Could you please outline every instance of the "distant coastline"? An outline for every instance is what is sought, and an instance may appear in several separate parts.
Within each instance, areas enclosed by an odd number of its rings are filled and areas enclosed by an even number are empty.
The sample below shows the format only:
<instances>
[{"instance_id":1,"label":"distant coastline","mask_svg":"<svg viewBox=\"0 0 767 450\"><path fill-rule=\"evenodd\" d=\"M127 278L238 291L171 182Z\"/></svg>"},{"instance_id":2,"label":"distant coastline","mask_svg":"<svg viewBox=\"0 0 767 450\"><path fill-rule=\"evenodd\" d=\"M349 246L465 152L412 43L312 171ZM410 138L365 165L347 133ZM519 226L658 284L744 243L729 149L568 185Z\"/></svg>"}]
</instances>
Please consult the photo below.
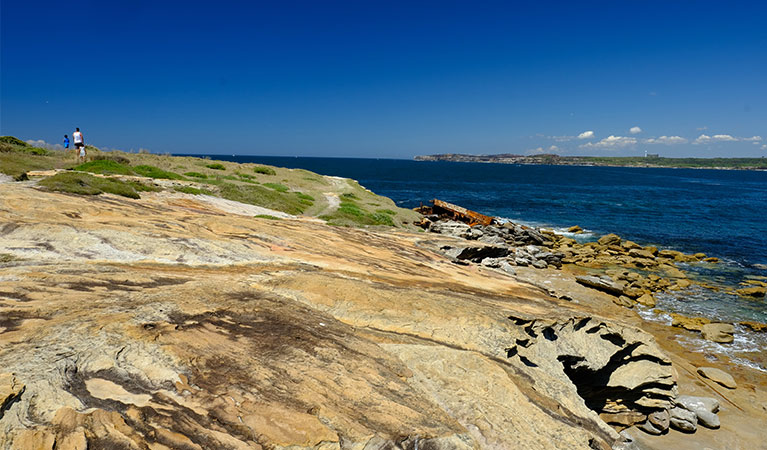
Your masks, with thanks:
<instances>
[{"instance_id":1,"label":"distant coastline","mask_svg":"<svg viewBox=\"0 0 767 450\"><path fill-rule=\"evenodd\" d=\"M686 168L732 170L767 170L767 158L763 157L759 158L667 158L654 155L644 157L640 156L620 157L578 156L562 156L554 154L527 155L507 154L483 155L454 154L415 155L415 161L481 162L486 163L530 165L559 165L592 166L639 167L666 168Z\"/></svg>"}]
</instances>

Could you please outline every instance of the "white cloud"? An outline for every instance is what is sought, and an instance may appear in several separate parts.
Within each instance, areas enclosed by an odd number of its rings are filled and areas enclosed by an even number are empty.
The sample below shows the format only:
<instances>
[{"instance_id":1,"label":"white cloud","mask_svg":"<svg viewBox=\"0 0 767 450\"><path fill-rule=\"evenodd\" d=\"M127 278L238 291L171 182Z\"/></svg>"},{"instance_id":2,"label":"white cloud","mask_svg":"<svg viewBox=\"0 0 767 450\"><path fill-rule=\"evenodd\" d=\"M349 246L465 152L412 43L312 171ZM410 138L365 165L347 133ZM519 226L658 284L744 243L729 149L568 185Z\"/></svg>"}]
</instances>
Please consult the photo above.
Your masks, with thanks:
<instances>
[{"instance_id":1,"label":"white cloud","mask_svg":"<svg viewBox=\"0 0 767 450\"><path fill-rule=\"evenodd\" d=\"M688 143L688 139L678 136L661 136L657 138L651 138L641 141L645 144L661 144L666 145L683 144Z\"/></svg>"},{"instance_id":2,"label":"white cloud","mask_svg":"<svg viewBox=\"0 0 767 450\"><path fill-rule=\"evenodd\" d=\"M559 150L559 147L555 145L551 145L549 148L549 151L555 151Z\"/></svg>"},{"instance_id":3,"label":"white cloud","mask_svg":"<svg viewBox=\"0 0 767 450\"><path fill-rule=\"evenodd\" d=\"M59 144L50 144L43 140L27 140L26 143L35 147L46 148L44 149L55 150L62 150L63 146Z\"/></svg>"},{"instance_id":4,"label":"white cloud","mask_svg":"<svg viewBox=\"0 0 767 450\"><path fill-rule=\"evenodd\" d=\"M642 129L638 126L633 126L635 127L631 127L629 131L632 134L637 134L642 132Z\"/></svg>"},{"instance_id":5,"label":"white cloud","mask_svg":"<svg viewBox=\"0 0 767 450\"><path fill-rule=\"evenodd\" d=\"M738 139L730 135L724 134L720 134L712 136L712 140L721 141L737 141Z\"/></svg>"},{"instance_id":6,"label":"white cloud","mask_svg":"<svg viewBox=\"0 0 767 450\"><path fill-rule=\"evenodd\" d=\"M714 142L736 142L740 140L743 140L727 134L720 134L709 136L705 134L701 134L700 136L693 141L693 144L704 144Z\"/></svg>"},{"instance_id":7,"label":"white cloud","mask_svg":"<svg viewBox=\"0 0 767 450\"><path fill-rule=\"evenodd\" d=\"M632 137L627 137L611 135L595 143L590 142L579 146L579 147L584 148L621 148L637 144L637 139Z\"/></svg>"},{"instance_id":8,"label":"white cloud","mask_svg":"<svg viewBox=\"0 0 767 450\"><path fill-rule=\"evenodd\" d=\"M761 147L761 149L767 150L767 144L763 144Z\"/></svg>"},{"instance_id":9,"label":"white cloud","mask_svg":"<svg viewBox=\"0 0 767 450\"><path fill-rule=\"evenodd\" d=\"M760 136L753 136L749 138L744 138L741 140L745 141L758 142L762 141L762 137Z\"/></svg>"},{"instance_id":10,"label":"white cloud","mask_svg":"<svg viewBox=\"0 0 767 450\"><path fill-rule=\"evenodd\" d=\"M578 139L589 139L594 138L594 131L584 131L578 135Z\"/></svg>"}]
</instances>

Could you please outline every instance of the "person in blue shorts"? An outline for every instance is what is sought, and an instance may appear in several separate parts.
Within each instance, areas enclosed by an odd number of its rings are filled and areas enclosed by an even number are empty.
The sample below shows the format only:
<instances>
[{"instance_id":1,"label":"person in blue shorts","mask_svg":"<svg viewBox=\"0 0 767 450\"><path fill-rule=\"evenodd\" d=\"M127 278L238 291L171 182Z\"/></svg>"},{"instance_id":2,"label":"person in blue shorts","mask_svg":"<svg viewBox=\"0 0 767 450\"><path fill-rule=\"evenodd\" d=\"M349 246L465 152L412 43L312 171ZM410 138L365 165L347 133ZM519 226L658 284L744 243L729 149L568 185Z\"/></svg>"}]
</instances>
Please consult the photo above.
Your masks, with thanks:
<instances>
[{"instance_id":1,"label":"person in blue shorts","mask_svg":"<svg viewBox=\"0 0 767 450\"><path fill-rule=\"evenodd\" d=\"M63 139L64 145L64 149L69 149L69 146L70 142L68 136L69 135L64 135L64 141Z\"/></svg>"}]
</instances>

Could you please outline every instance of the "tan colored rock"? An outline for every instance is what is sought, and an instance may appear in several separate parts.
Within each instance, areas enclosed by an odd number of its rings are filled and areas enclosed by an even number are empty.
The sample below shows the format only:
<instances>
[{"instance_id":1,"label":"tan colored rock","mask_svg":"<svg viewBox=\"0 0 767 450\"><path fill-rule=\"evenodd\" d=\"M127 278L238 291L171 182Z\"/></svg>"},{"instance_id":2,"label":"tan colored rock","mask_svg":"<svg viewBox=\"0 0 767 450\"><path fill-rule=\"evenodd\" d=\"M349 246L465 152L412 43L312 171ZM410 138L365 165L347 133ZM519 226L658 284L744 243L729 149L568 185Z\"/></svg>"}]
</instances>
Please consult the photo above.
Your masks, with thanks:
<instances>
[{"instance_id":1,"label":"tan colored rock","mask_svg":"<svg viewBox=\"0 0 767 450\"><path fill-rule=\"evenodd\" d=\"M708 257L703 259L704 262L713 263L717 263L719 262L719 258L715 257Z\"/></svg>"},{"instance_id":2,"label":"tan colored rock","mask_svg":"<svg viewBox=\"0 0 767 450\"><path fill-rule=\"evenodd\" d=\"M621 242L621 237L615 234L611 233L599 238L597 242L599 245L606 246L614 245L619 246Z\"/></svg>"},{"instance_id":3,"label":"tan colored rock","mask_svg":"<svg viewBox=\"0 0 767 450\"><path fill-rule=\"evenodd\" d=\"M573 225L575 226L571 226L567 231L569 232L578 234L583 233L583 229L579 226L577 225Z\"/></svg>"},{"instance_id":4,"label":"tan colored rock","mask_svg":"<svg viewBox=\"0 0 767 450\"><path fill-rule=\"evenodd\" d=\"M737 389L737 384L731 375L725 372L720 369L709 367L700 367L696 370L700 375L704 377L712 380L723 386L724 386L730 389Z\"/></svg>"},{"instance_id":5,"label":"tan colored rock","mask_svg":"<svg viewBox=\"0 0 767 450\"><path fill-rule=\"evenodd\" d=\"M641 249L632 248L629 252L629 256L633 257L634 258L642 258L649 259L651 260L655 258L653 254L647 250Z\"/></svg>"},{"instance_id":6,"label":"tan colored rock","mask_svg":"<svg viewBox=\"0 0 767 450\"><path fill-rule=\"evenodd\" d=\"M696 253L692 255L695 259L699 260L703 260L708 256L704 253L700 252L701 253Z\"/></svg>"},{"instance_id":7,"label":"tan colored rock","mask_svg":"<svg viewBox=\"0 0 767 450\"><path fill-rule=\"evenodd\" d=\"M618 297L614 297L612 300L615 304L628 308L633 308L635 301L629 297L625 296L626 295L622 295Z\"/></svg>"},{"instance_id":8,"label":"tan colored rock","mask_svg":"<svg viewBox=\"0 0 767 450\"><path fill-rule=\"evenodd\" d=\"M767 293L767 287L757 286L745 288L737 289L736 292L739 296L747 298L764 298Z\"/></svg>"},{"instance_id":9,"label":"tan colored rock","mask_svg":"<svg viewBox=\"0 0 767 450\"><path fill-rule=\"evenodd\" d=\"M739 323L739 324L750 329L751 331L758 332L767 332L767 324L753 321L743 321Z\"/></svg>"},{"instance_id":10,"label":"tan colored rock","mask_svg":"<svg viewBox=\"0 0 767 450\"><path fill-rule=\"evenodd\" d=\"M703 337L708 340L721 343L732 343L735 337L733 336L735 329L733 325L728 323L709 323L701 326L701 332Z\"/></svg>"},{"instance_id":11,"label":"tan colored rock","mask_svg":"<svg viewBox=\"0 0 767 450\"><path fill-rule=\"evenodd\" d=\"M655 297L651 294L646 293L642 295L635 301L640 304L644 306L650 307L654 307L656 305L656 301Z\"/></svg>"},{"instance_id":12,"label":"tan colored rock","mask_svg":"<svg viewBox=\"0 0 767 450\"><path fill-rule=\"evenodd\" d=\"M21 396L25 389L25 385L18 380L14 374L8 373L2 373L0 376L0 418L2 418L3 414L8 407Z\"/></svg>"},{"instance_id":13,"label":"tan colored rock","mask_svg":"<svg viewBox=\"0 0 767 450\"><path fill-rule=\"evenodd\" d=\"M685 316L675 313L669 313L672 319L672 326L677 327L683 328L692 331L701 331L703 326L711 323L710 319L705 318L701 317L689 317Z\"/></svg>"}]
</instances>

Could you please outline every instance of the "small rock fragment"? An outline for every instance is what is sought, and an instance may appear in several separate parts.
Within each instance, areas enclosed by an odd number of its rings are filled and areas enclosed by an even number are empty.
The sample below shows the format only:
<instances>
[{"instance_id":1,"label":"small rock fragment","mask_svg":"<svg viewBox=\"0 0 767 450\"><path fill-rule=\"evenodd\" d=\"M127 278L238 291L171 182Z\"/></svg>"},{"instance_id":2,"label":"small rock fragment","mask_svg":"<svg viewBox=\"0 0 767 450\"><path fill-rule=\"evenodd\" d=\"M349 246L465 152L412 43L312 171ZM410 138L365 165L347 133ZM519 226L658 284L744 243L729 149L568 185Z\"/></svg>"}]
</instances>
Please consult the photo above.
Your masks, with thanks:
<instances>
[{"instance_id":1,"label":"small rock fragment","mask_svg":"<svg viewBox=\"0 0 767 450\"><path fill-rule=\"evenodd\" d=\"M675 407L669 410L670 418L670 426L673 428L681 431L693 433L697 430L697 414L680 407Z\"/></svg>"},{"instance_id":2,"label":"small rock fragment","mask_svg":"<svg viewBox=\"0 0 767 450\"><path fill-rule=\"evenodd\" d=\"M737 388L737 384L731 375L719 369L710 367L698 367L697 372L702 376L716 382L721 385L730 389L734 389Z\"/></svg>"},{"instance_id":3,"label":"small rock fragment","mask_svg":"<svg viewBox=\"0 0 767 450\"><path fill-rule=\"evenodd\" d=\"M702 325L701 330L702 335L705 339L721 343L733 343L735 330L734 325L727 323L711 323L709 324Z\"/></svg>"}]
</instances>

